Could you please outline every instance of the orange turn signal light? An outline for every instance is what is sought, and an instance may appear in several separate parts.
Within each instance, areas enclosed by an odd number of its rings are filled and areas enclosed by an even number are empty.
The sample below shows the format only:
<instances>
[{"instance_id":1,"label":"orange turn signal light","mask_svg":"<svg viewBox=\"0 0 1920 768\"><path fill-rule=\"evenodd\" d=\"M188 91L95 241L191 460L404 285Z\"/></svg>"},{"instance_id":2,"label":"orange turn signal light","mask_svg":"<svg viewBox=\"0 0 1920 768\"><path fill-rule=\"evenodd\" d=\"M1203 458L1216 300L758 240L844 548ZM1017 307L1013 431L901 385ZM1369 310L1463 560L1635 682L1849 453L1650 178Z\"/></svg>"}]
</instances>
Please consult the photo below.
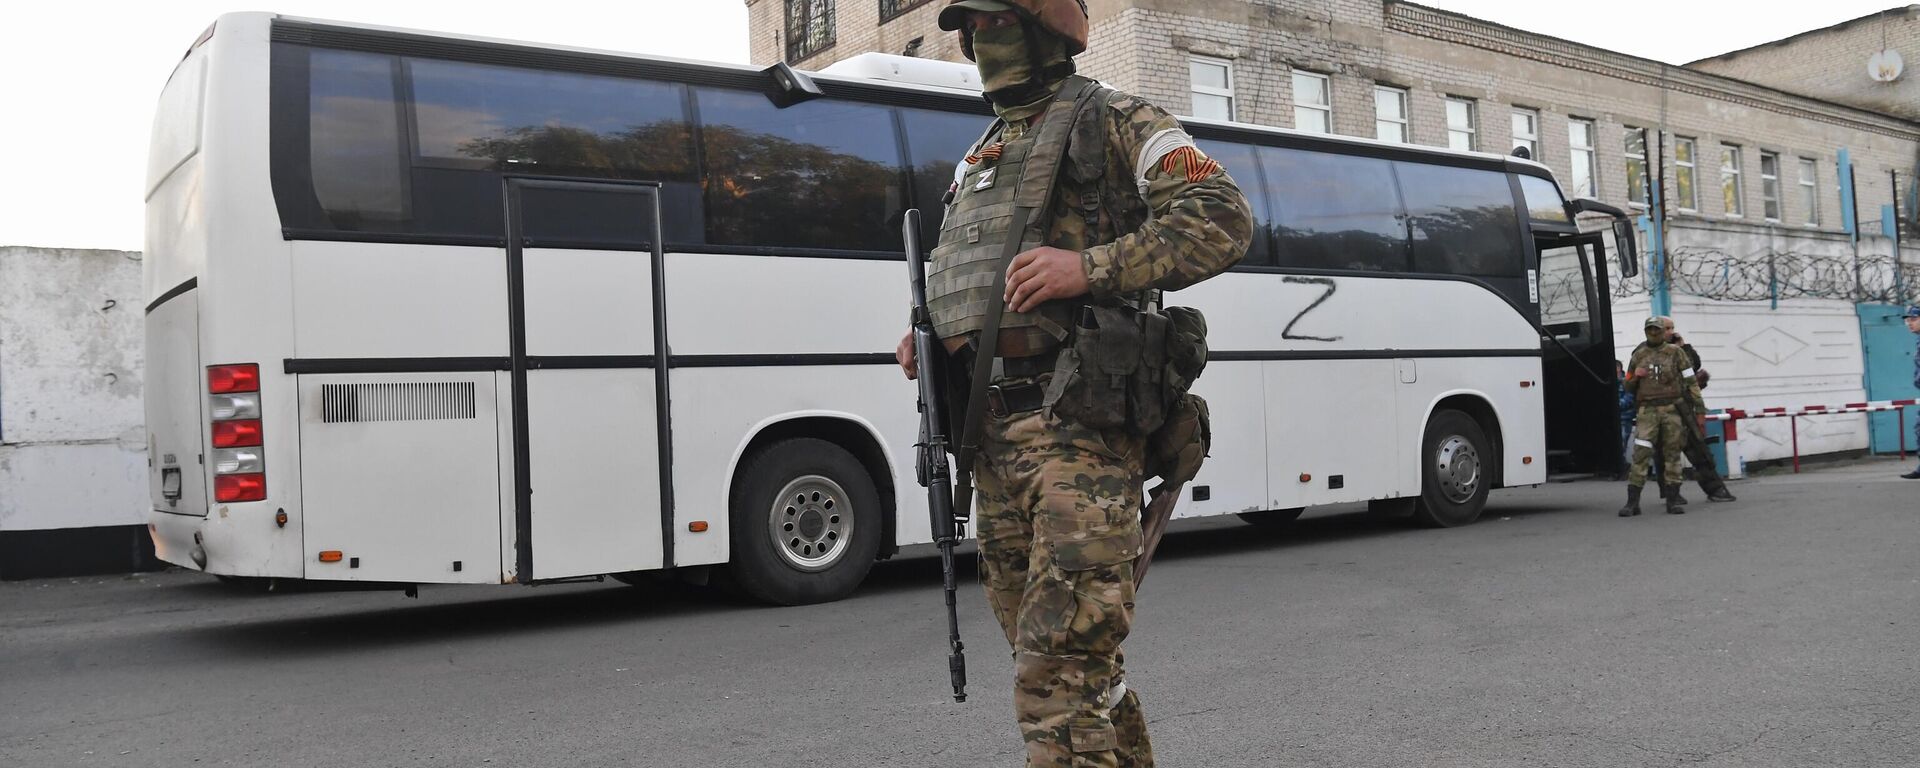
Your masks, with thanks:
<instances>
[{"instance_id":1,"label":"orange turn signal light","mask_svg":"<svg viewBox=\"0 0 1920 768\"><path fill-rule=\"evenodd\" d=\"M1299 482L1304 483L1311 482L1312 478L1311 474L1305 473L1301 473L1299 476Z\"/></svg>"},{"instance_id":2,"label":"orange turn signal light","mask_svg":"<svg viewBox=\"0 0 1920 768\"><path fill-rule=\"evenodd\" d=\"M332 563L342 561L344 552L336 550L326 550L319 553L318 558L320 562Z\"/></svg>"},{"instance_id":3,"label":"orange turn signal light","mask_svg":"<svg viewBox=\"0 0 1920 768\"><path fill-rule=\"evenodd\" d=\"M1529 456L1525 456L1523 459L1523 465L1529 465L1533 462L1533 457Z\"/></svg>"},{"instance_id":4,"label":"orange turn signal light","mask_svg":"<svg viewBox=\"0 0 1920 768\"><path fill-rule=\"evenodd\" d=\"M688 529L690 532L699 533L706 532L709 528L707 521L693 521L688 524Z\"/></svg>"}]
</instances>

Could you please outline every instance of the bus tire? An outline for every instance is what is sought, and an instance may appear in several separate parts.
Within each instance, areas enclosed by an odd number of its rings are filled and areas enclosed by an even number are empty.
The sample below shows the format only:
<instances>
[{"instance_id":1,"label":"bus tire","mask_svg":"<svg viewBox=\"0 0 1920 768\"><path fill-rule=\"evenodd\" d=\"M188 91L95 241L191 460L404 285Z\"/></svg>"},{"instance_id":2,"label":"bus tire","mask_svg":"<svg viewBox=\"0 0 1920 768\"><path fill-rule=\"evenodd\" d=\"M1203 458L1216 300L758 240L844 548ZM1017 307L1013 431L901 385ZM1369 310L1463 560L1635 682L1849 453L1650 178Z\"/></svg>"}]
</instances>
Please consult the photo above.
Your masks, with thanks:
<instances>
[{"instance_id":1,"label":"bus tire","mask_svg":"<svg viewBox=\"0 0 1920 768\"><path fill-rule=\"evenodd\" d=\"M1305 510L1305 507L1265 510L1236 513L1242 520L1257 527L1264 528L1277 528L1287 526L1299 518Z\"/></svg>"},{"instance_id":2,"label":"bus tire","mask_svg":"<svg viewBox=\"0 0 1920 768\"><path fill-rule=\"evenodd\" d=\"M857 458L837 444L814 438L785 439L755 452L743 462L732 493L730 515L731 560L727 569L729 584L752 599L779 605L798 605L835 601L852 593L873 566L881 543L883 511L875 484Z\"/></svg>"},{"instance_id":3,"label":"bus tire","mask_svg":"<svg viewBox=\"0 0 1920 768\"><path fill-rule=\"evenodd\" d=\"M1413 519L1423 527L1445 528L1466 525L1476 520L1484 508L1490 488L1490 468L1497 459L1480 424L1462 411L1448 409L1435 412L1428 422L1421 445L1422 491L1414 510Z\"/></svg>"}]
</instances>

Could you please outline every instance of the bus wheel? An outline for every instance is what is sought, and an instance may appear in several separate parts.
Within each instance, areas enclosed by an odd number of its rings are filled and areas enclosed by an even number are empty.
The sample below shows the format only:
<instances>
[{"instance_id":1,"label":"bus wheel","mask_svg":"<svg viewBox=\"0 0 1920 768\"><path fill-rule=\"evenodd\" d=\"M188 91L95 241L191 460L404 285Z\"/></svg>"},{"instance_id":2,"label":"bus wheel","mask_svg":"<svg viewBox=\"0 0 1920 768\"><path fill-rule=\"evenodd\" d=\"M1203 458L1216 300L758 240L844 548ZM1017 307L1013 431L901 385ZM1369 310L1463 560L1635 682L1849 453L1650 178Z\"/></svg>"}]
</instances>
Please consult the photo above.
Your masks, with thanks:
<instances>
[{"instance_id":1,"label":"bus wheel","mask_svg":"<svg viewBox=\"0 0 1920 768\"><path fill-rule=\"evenodd\" d=\"M1465 413L1454 410L1442 410L1435 413L1427 426L1421 448L1422 466L1422 493L1415 507L1414 519L1422 525L1441 528L1459 526L1473 522L1483 511L1491 485L1489 475L1492 462L1498 459L1489 449L1489 443L1481 426Z\"/></svg>"},{"instance_id":2,"label":"bus wheel","mask_svg":"<svg viewBox=\"0 0 1920 768\"><path fill-rule=\"evenodd\" d=\"M1266 528L1276 528L1285 526L1295 521L1304 512L1305 507L1296 508L1265 510L1237 513L1242 520L1257 527Z\"/></svg>"},{"instance_id":3,"label":"bus wheel","mask_svg":"<svg viewBox=\"0 0 1920 768\"><path fill-rule=\"evenodd\" d=\"M883 529L878 491L862 464L846 449L820 439L798 438L780 441L759 451L744 462L730 502L732 558L727 570L733 585L750 597L773 604L794 605L827 602L845 597L857 587L875 562Z\"/></svg>"}]
</instances>

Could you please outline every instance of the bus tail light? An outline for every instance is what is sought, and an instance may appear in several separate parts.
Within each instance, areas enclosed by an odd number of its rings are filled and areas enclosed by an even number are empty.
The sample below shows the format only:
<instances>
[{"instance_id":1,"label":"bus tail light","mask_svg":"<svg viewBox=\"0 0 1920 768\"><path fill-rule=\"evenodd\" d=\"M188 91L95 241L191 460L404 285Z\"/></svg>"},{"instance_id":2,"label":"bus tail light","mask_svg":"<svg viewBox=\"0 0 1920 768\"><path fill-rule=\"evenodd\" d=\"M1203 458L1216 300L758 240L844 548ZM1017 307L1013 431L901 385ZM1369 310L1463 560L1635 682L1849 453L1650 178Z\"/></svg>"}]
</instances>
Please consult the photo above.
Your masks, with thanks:
<instances>
[{"instance_id":1,"label":"bus tail light","mask_svg":"<svg viewBox=\"0 0 1920 768\"><path fill-rule=\"evenodd\" d=\"M264 473L259 473L242 474L216 475L215 480L216 501L224 503L258 501L266 498Z\"/></svg>"},{"instance_id":2,"label":"bus tail light","mask_svg":"<svg viewBox=\"0 0 1920 768\"><path fill-rule=\"evenodd\" d=\"M262 409L259 365L248 363L207 367L208 411L210 421L215 499L219 503L253 502L266 500Z\"/></svg>"},{"instance_id":3,"label":"bus tail light","mask_svg":"<svg viewBox=\"0 0 1920 768\"><path fill-rule=\"evenodd\" d=\"M260 420L256 419L247 420L215 421L212 426L213 445L217 448L227 448L260 446L262 442L262 429Z\"/></svg>"}]
</instances>

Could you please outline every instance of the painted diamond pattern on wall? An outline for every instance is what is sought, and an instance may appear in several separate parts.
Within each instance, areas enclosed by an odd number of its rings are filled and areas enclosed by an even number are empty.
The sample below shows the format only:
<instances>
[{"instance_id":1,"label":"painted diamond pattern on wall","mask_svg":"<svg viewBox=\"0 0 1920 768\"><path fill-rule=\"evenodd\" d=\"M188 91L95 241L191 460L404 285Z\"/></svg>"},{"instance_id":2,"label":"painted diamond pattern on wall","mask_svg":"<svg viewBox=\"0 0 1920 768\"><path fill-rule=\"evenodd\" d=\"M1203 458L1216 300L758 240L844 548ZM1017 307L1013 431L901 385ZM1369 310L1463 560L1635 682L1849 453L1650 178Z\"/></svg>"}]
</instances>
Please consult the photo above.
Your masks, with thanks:
<instances>
[{"instance_id":1,"label":"painted diamond pattern on wall","mask_svg":"<svg viewBox=\"0 0 1920 768\"><path fill-rule=\"evenodd\" d=\"M1770 326L1737 344L1738 348L1774 365L1780 364L1810 346L1805 342L1776 327Z\"/></svg>"}]
</instances>

